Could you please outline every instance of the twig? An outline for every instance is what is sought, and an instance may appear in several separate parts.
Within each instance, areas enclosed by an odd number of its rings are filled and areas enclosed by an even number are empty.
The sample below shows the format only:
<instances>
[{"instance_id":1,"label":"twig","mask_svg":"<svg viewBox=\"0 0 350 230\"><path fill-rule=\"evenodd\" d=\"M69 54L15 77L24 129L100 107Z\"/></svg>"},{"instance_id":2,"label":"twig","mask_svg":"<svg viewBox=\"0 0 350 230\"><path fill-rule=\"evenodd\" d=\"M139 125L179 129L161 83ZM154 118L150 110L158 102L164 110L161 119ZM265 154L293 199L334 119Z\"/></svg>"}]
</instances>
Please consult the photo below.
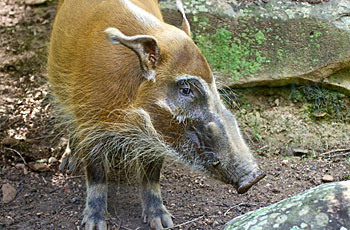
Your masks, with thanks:
<instances>
[{"instance_id":1,"label":"twig","mask_svg":"<svg viewBox=\"0 0 350 230\"><path fill-rule=\"evenodd\" d=\"M114 211L114 215L115 215L118 220L119 218L119 225L116 226L118 226L117 230L120 230L122 225L122 220L118 217L115 207L113 207Z\"/></svg>"},{"instance_id":2,"label":"twig","mask_svg":"<svg viewBox=\"0 0 350 230\"><path fill-rule=\"evenodd\" d=\"M10 148L5 147L4 149L10 150L18 154L24 163L26 166L27 164L27 163L21 154L21 152L20 154L17 150Z\"/></svg>"},{"instance_id":3,"label":"twig","mask_svg":"<svg viewBox=\"0 0 350 230\"><path fill-rule=\"evenodd\" d=\"M123 226L121 226L120 225L118 226L118 224L115 223L115 225L117 225L118 228L119 227L119 229L132 230L134 230Z\"/></svg>"},{"instance_id":4,"label":"twig","mask_svg":"<svg viewBox=\"0 0 350 230\"><path fill-rule=\"evenodd\" d=\"M171 227L165 228L164 229L164 230L171 229L172 229L183 226L190 223L194 222L204 217L206 215L202 215L202 216L196 218L192 220L179 224Z\"/></svg>"},{"instance_id":5,"label":"twig","mask_svg":"<svg viewBox=\"0 0 350 230\"><path fill-rule=\"evenodd\" d=\"M132 230L132 229L122 226L122 220L116 215L116 211L114 207L113 210L114 208L114 213L117 218L111 218L111 222L112 221L114 225L116 225L118 230L120 229L131 230ZM119 225L117 222L112 219L118 219L119 221Z\"/></svg>"},{"instance_id":6,"label":"twig","mask_svg":"<svg viewBox=\"0 0 350 230\"><path fill-rule=\"evenodd\" d=\"M350 152L345 152L347 153L337 154L330 156L328 157L342 157L350 155Z\"/></svg>"},{"instance_id":7,"label":"twig","mask_svg":"<svg viewBox=\"0 0 350 230\"><path fill-rule=\"evenodd\" d=\"M132 230L134 230L129 228L116 224L118 223L113 222L115 223L112 223L118 227L118 229Z\"/></svg>"},{"instance_id":8,"label":"twig","mask_svg":"<svg viewBox=\"0 0 350 230\"><path fill-rule=\"evenodd\" d=\"M42 136L33 138L31 139L38 140L44 139L57 136L57 134L54 134L50 135Z\"/></svg>"},{"instance_id":9,"label":"twig","mask_svg":"<svg viewBox=\"0 0 350 230\"><path fill-rule=\"evenodd\" d=\"M327 155L332 153L341 152L350 151L350 148L345 148L347 149L337 149L322 153L319 155L322 156Z\"/></svg>"},{"instance_id":10,"label":"twig","mask_svg":"<svg viewBox=\"0 0 350 230\"><path fill-rule=\"evenodd\" d=\"M74 179L78 178L82 178L85 176L83 175L79 175L75 176L65 177L66 180Z\"/></svg>"},{"instance_id":11,"label":"twig","mask_svg":"<svg viewBox=\"0 0 350 230\"><path fill-rule=\"evenodd\" d=\"M228 213L228 212L237 207L244 205L250 205L252 204L245 203L242 203L235 205L229 208L224 214L225 217Z\"/></svg>"}]
</instances>

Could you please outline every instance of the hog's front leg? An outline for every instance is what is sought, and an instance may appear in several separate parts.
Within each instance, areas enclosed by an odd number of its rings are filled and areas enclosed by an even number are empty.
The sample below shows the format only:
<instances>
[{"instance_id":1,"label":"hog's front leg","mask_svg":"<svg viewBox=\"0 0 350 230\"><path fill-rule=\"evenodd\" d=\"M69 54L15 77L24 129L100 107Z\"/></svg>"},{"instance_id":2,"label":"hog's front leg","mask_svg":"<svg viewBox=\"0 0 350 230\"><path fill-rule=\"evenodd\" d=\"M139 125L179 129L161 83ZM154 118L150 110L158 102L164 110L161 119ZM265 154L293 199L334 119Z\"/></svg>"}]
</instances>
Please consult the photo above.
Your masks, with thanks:
<instances>
[{"instance_id":1,"label":"hog's front leg","mask_svg":"<svg viewBox=\"0 0 350 230\"><path fill-rule=\"evenodd\" d=\"M152 229L157 230L173 226L172 216L168 211L163 204L161 196L160 185L160 173L163 161L162 159L158 161L154 161L144 166L141 175L141 180L140 193L143 210L142 216L144 223L148 223Z\"/></svg>"},{"instance_id":2,"label":"hog's front leg","mask_svg":"<svg viewBox=\"0 0 350 230\"><path fill-rule=\"evenodd\" d=\"M107 225L105 219L107 212L107 188L106 177L104 169L103 164L91 163L85 166L86 179L87 183L87 193L86 206L84 212L84 217L81 224L85 224L85 230L94 230L92 229L101 230L107 230Z\"/></svg>"}]
</instances>

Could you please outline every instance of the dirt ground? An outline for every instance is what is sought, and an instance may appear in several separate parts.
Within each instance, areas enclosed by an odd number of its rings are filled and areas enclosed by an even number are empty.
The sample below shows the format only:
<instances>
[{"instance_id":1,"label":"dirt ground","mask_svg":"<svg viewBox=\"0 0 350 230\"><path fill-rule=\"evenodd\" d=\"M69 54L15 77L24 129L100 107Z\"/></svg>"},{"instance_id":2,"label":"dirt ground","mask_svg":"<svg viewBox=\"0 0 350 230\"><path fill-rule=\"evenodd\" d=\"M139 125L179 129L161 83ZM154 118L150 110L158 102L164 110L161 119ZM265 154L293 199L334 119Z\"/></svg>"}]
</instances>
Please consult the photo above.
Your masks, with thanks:
<instances>
[{"instance_id":1,"label":"dirt ground","mask_svg":"<svg viewBox=\"0 0 350 230\"><path fill-rule=\"evenodd\" d=\"M336 104L336 116L329 111L315 111L310 101L302 100L290 87L280 89L254 89L238 91L227 94L236 102L232 107L238 119L244 134L260 165L268 175L247 193L240 195L233 188L183 166L169 162L164 167L161 181L162 193L165 204L173 215L177 229L219 229L228 221L237 216L273 203L323 183L322 178L326 175L332 176L334 181L350 180L349 142L350 111L349 96L344 95L340 96L341 105ZM56 128L54 106L45 77L46 56L50 30L55 13L55 2L48 2L38 5L27 5L23 1L9 0L1 0L0 5L0 137L0 187L7 183L16 189L15 199L8 203L0 202L0 229L82 229L80 224L85 201L85 177L79 173L74 175L58 172L58 162L45 163L51 157L59 159L64 151L66 142L66 133ZM149 229L141 220L141 207L139 202L137 189L132 186L111 184L109 195L109 229ZM35 171L27 163L40 161L44 167ZM305 88L297 88L306 94L310 91ZM0 191L0 200L4 197Z\"/></svg>"}]
</instances>

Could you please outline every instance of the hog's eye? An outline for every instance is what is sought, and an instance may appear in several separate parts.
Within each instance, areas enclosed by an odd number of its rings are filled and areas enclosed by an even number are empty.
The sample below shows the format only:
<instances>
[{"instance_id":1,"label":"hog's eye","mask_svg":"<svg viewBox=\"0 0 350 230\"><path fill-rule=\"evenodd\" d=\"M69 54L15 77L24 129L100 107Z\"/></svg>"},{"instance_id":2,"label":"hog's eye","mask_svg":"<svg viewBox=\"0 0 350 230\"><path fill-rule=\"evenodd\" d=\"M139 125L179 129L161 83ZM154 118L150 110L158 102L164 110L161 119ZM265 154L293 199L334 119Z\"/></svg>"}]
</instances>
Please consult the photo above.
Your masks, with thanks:
<instances>
[{"instance_id":1,"label":"hog's eye","mask_svg":"<svg viewBox=\"0 0 350 230\"><path fill-rule=\"evenodd\" d=\"M182 85L179 90L180 90L180 93L184 96L191 96L192 94L192 92L190 86L186 85Z\"/></svg>"}]
</instances>

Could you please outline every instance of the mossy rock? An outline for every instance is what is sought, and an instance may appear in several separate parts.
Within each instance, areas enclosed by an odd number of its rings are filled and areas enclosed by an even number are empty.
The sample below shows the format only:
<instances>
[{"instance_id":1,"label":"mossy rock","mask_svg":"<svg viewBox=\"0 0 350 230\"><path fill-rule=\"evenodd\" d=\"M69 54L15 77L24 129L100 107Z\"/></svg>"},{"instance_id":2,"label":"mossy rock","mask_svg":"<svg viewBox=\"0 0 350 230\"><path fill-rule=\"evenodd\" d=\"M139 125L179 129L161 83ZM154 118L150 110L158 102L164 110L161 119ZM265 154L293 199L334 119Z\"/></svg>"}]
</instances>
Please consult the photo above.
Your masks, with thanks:
<instances>
[{"instance_id":1,"label":"mossy rock","mask_svg":"<svg viewBox=\"0 0 350 230\"><path fill-rule=\"evenodd\" d=\"M350 181L344 181L325 184L319 186L308 190L304 192L264 208L259 209L255 211L247 213L234 219L227 223L224 227L225 230L253 230L274 229L293 230L302 229L325 230L331 230L336 229L343 230L350 229Z\"/></svg>"},{"instance_id":2,"label":"mossy rock","mask_svg":"<svg viewBox=\"0 0 350 230\"><path fill-rule=\"evenodd\" d=\"M267 4L244 6L237 7L224 1L201 1L184 1L185 5L192 27L194 38L200 33L214 34L219 28L224 28L232 32L232 42L230 46L238 46L239 58L227 58L227 67L236 69L223 69L221 64L219 69L214 69L219 81L231 87L274 86L281 86L293 83L300 84L306 84L315 83L350 93L350 80L349 76L350 62L350 0L344 0L324 2L320 4L297 3L293 1L286 1L270 0ZM165 20L173 24L179 24L179 18L174 21L175 10L170 0L162 4ZM203 31L199 27L204 19L207 23L207 27ZM222 50L212 50L209 54L214 53L221 54ZM231 61L238 62L236 65L232 65ZM242 52L249 49L249 52Z\"/></svg>"}]
</instances>

